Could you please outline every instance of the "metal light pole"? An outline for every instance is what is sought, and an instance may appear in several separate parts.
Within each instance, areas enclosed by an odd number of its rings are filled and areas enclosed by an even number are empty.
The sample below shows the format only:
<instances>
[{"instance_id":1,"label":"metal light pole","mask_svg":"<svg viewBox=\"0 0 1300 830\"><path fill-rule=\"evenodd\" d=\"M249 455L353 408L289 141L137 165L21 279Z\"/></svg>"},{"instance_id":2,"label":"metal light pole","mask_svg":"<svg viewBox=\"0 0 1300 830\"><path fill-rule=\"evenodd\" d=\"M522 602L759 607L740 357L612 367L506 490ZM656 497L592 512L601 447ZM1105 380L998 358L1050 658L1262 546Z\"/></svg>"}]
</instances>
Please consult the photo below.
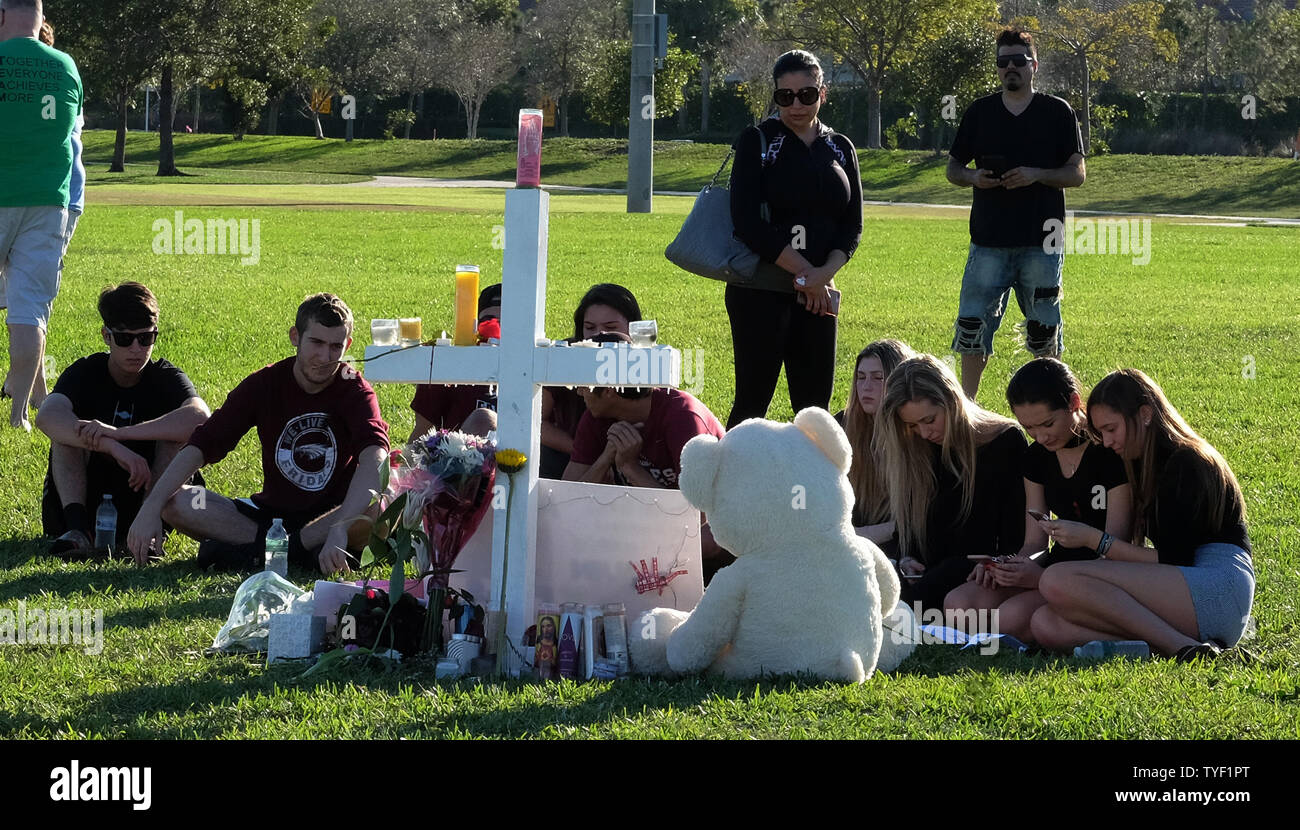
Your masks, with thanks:
<instances>
[{"instance_id":1,"label":"metal light pole","mask_svg":"<svg viewBox=\"0 0 1300 830\"><path fill-rule=\"evenodd\" d=\"M655 14L655 0L633 0L629 122L628 175L627 213L648 213L652 212L654 111L654 66L656 23Z\"/></svg>"}]
</instances>

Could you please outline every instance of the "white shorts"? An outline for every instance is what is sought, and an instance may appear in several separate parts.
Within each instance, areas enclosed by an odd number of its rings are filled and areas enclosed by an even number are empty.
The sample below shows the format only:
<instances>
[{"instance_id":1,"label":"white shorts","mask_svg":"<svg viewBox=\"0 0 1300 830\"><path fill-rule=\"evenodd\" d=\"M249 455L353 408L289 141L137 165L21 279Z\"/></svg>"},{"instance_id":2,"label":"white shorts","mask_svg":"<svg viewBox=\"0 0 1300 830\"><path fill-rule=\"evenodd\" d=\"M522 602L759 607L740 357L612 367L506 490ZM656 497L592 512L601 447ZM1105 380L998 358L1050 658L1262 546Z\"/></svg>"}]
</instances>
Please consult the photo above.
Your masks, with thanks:
<instances>
[{"instance_id":1,"label":"white shorts","mask_svg":"<svg viewBox=\"0 0 1300 830\"><path fill-rule=\"evenodd\" d=\"M64 208L55 206L0 207L0 261L3 265L3 286L5 303L8 308L7 323L36 326L45 330L60 283L62 254L64 250L68 213Z\"/></svg>"}]
</instances>

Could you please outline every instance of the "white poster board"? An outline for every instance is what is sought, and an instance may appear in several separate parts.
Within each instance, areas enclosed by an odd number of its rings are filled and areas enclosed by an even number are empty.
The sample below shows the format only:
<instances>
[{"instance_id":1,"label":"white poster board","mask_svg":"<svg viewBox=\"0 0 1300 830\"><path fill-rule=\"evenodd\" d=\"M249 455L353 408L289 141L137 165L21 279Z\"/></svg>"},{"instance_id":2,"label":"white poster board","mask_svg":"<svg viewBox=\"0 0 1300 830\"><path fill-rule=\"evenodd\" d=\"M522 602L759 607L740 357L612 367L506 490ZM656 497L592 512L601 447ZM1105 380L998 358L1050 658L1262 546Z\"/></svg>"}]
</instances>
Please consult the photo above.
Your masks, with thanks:
<instances>
[{"instance_id":1,"label":"white poster board","mask_svg":"<svg viewBox=\"0 0 1300 830\"><path fill-rule=\"evenodd\" d=\"M703 596L699 511L691 507L679 491L602 485L542 479L538 480L538 511L535 598L527 617L535 617L537 604L575 602L589 605L623 601L629 622L656 606L692 611ZM451 585L469 590L484 605L498 586L490 586L492 529L495 511L490 511L453 565L464 572L452 575ZM643 562L652 576L656 556L660 575L686 571L670 578L661 589L637 578Z\"/></svg>"}]
</instances>

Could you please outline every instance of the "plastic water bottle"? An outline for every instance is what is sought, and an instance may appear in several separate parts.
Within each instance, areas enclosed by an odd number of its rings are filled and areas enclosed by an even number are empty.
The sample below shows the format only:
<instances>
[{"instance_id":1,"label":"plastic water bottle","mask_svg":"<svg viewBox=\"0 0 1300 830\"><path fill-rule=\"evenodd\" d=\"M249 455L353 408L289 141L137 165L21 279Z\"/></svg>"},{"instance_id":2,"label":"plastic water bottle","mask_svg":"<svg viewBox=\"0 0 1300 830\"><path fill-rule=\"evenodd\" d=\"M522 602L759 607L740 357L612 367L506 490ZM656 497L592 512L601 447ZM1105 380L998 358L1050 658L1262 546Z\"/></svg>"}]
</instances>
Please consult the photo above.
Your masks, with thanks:
<instances>
[{"instance_id":1,"label":"plastic water bottle","mask_svg":"<svg viewBox=\"0 0 1300 830\"><path fill-rule=\"evenodd\" d=\"M283 525L282 519L275 518L265 538L265 551L266 569L275 573L282 577L287 577L289 540L288 534Z\"/></svg>"},{"instance_id":2,"label":"plastic water bottle","mask_svg":"<svg viewBox=\"0 0 1300 830\"><path fill-rule=\"evenodd\" d=\"M112 502L112 496L106 494L96 513L94 547L99 548L106 548L112 554L115 548L118 512Z\"/></svg>"},{"instance_id":3,"label":"plastic water bottle","mask_svg":"<svg viewBox=\"0 0 1300 830\"><path fill-rule=\"evenodd\" d=\"M1074 657L1085 659L1105 659L1113 657L1126 657L1132 659L1146 658L1150 656L1150 649L1147 642L1139 640L1107 641L1094 640L1074 649Z\"/></svg>"}]
</instances>

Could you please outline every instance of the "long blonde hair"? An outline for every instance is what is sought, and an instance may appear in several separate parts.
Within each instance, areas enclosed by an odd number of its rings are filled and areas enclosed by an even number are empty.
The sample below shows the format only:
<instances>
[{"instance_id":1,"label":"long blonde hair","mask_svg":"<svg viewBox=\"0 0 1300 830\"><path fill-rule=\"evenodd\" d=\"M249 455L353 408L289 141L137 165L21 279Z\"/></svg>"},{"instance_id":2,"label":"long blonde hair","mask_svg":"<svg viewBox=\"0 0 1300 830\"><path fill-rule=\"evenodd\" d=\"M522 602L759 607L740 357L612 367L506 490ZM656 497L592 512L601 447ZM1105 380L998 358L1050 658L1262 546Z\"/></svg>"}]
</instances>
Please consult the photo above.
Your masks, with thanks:
<instances>
[{"instance_id":1,"label":"long blonde hair","mask_svg":"<svg viewBox=\"0 0 1300 830\"><path fill-rule=\"evenodd\" d=\"M1147 516L1156 499L1161 471L1156 469L1157 452L1190 449L1206 463L1197 469L1201 485L1206 493L1211 527L1221 527L1229 508L1236 508L1245 519L1244 498L1232 470L1219 452L1191 428L1169 401L1155 381L1138 369L1121 369L1107 375L1094 388L1088 398L1089 428L1095 439L1101 440L1092 423L1093 407L1100 405L1108 407L1125 419L1126 437L1141 436L1142 443L1138 466L1124 454L1124 464L1134 495L1135 517L1133 543L1140 546L1145 540ZM1143 405L1151 408L1150 422L1140 424Z\"/></svg>"},{"instance_id":2,"label":"long blonde hair","mask_svg":"<svg viewBox=\"0 0 1300 830\"><path fill-rule=\"evenodd\" d=\"M899 408L910 402L928 401L945 411L945 425L940 454L941 463L961 482L960 522L968 518L974 505L976 456L978 447L990 441L1006 427L1017 427L1016 422L980 407L966 397L953 371L942 361L931 355L924 354L901 362L889 376L876 423L875 446L884 469L884 477L902 554L923 560L926 554L928 509L936 493L937 479L931 463L930 443L918 436L909 435L898 414Z\"/></svg>"},{"instance_id":3,"label":"long blonde hair","mask_svg":"<svg viewBox=\"0 0 1300 830\"><path fill-rule=\"evenodd\" d=\"M873 525L886 521L889 516L889 503L885 485L873 446L876 418L862 409L857 392L856 372L862 361L872 356L879 360L886 380L901 362L916 355L910 347L898 340L884 339L869 344L859 353L854 364L854 380L851 393L845 407L844 428L852 449L852 459L848 476L855 498L854 525Z\"/></svg>"}]
</instances>

